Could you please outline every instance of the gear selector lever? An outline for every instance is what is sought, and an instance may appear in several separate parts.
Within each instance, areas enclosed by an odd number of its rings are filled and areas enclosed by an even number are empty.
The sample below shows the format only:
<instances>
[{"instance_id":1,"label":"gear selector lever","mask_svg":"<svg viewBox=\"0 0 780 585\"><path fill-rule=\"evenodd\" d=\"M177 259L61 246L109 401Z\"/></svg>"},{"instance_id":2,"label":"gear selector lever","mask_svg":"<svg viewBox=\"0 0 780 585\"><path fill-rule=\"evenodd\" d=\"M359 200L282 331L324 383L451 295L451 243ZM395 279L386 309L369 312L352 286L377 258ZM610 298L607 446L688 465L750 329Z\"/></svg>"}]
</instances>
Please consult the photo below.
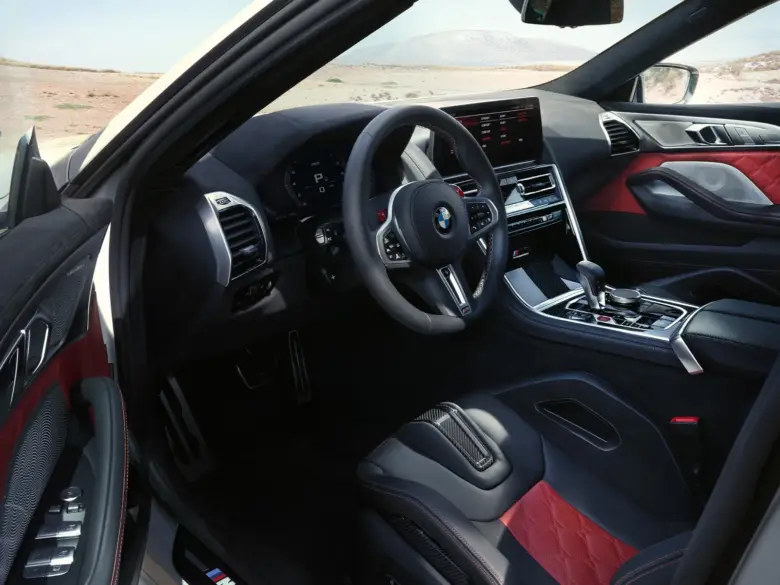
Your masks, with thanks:
<instances>
[{"instance_id":1,"label":"gear selector lever","mask_svg":"<svg viewBox=\"0 0 780 585\"><path fill-rule=\"evenodd\" d=\"M589 307L593 310L600 310L604 308L606 303L606 298L605 289L606 285L605 278L605 273L602 267L593 262L587 261L581 261L577 264L578 276L578 280L584 290Z\"/></svg>"}]
</instances>

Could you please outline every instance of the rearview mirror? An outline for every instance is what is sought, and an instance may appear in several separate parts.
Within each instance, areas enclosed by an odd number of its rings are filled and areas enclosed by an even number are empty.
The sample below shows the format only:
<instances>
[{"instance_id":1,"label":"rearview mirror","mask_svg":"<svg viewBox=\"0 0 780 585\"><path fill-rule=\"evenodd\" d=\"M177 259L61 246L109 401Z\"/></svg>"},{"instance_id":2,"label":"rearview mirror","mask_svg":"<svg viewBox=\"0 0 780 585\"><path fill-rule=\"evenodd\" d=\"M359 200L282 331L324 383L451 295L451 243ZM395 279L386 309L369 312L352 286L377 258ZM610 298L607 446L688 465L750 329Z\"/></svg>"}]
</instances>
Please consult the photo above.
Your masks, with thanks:
<instances>
[{"instance_id":1,"label":"rearview mirror","mask_svg":"<svg viewBox=\"0 0 780 585\"><path fill-rule=\"evenodd\" d=\"M636 90L635 101L643 103L662 104L682 104L687 103L692 99L698 83L699 73L696 68L685 65L669 63L660 63L648 69L638 76Z\"/></svg>"},{"instance_id":2,"label":"rearview mirror","mask_svg":"<svg viewBox=\"0 0 780 585\"><path fill-rule=\"evenodd\" d=\"M510 0L514 7L521 12L523 22L530 24L566 27L612 24L622 22L624 14L624 0Z\"/></svg>"}]
</instances>

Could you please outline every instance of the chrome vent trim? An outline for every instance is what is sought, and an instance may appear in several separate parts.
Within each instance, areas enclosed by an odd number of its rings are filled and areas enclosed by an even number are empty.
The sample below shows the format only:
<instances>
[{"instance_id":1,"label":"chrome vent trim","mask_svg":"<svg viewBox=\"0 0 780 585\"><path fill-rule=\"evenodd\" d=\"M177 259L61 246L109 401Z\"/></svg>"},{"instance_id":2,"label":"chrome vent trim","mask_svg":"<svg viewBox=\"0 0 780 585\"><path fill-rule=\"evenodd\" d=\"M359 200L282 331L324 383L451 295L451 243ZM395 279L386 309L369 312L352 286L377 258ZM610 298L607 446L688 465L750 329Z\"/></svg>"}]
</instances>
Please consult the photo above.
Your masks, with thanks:
<instances>
[{"instance_id":1,"label":"chrome vent trim","mask_svg":"<svg viewBox=\"0 0 780 585\"><path fill-rule=\"evenodd\" d=\"M223 192L215 192L204 195L204 203L199 210L215 252L217 263L216 280L225 287L232 281L266 264L269 256L269 244L268 229L262 217L254 207L242 198Z\"/></svg>"},{"instance_id":2,"label":"chrome vent trim","mask_svg":"<svg viewBox=\"0 0 780 585\"><path fill-rule=\"evenodd\" d=\"M641 140L639 134L634 130L630 124L618 116L612 113L606 112L599 115L599 121L609 143L611 155L616 156L638 152Z\"/></svg>"},{"instance_id":3,"label":"chrome vent trim","mask_svg":"<svg viewBox=\"0 0 780 585\"><path fill-rule=\"evenodd\" d=\"M518 179L518 183L523 185L524 191L524 197L531 198L536 195L540 195L544 193L555 191L557 186L553 177L552 173L545 173L543 174L535 174L529 177L521 177Z\"/></svg>"}]
</instances>

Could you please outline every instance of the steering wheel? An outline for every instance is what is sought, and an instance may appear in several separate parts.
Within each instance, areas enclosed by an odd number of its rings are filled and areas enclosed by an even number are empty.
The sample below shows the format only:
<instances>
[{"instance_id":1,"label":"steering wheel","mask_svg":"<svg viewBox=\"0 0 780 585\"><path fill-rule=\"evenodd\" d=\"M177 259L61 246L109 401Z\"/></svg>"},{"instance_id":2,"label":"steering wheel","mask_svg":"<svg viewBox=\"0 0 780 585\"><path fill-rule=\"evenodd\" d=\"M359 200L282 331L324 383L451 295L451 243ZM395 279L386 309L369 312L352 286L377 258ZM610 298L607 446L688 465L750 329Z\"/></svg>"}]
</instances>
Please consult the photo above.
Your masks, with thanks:
<instances>
[{"instance_id":1,"label":"steering wheel","mask_svg":"<svg viewBox=\"0 0 780 585\"><path fill-rule=\"evenodd\" d=\"M456 119L436 108L422 105L394 106L375 117L360 134L351 152L345 171L343 194L343 208L345 235L358 271L373 297L398 322L423 334L443 334L457 332L482 315L496 295L505 270L508 245L508 231L502 194L493 168L479 143ZM390 197L386 221L375 231L368 222L367 203L372 187L372 161L382 141L395 130L405 126L423 126L435 132L450 144L463 169L475 180L479 189L476 196L466 198L459 189L441 180L414 181L400 186ZM481 239L485 242L487 262L483 273L474 291L470 291L461 265L468 246ZM427 304L440 312L435 314L420 310L404 298L388 276L389 271L418 293Z\"/></svg>"}]
</instances>

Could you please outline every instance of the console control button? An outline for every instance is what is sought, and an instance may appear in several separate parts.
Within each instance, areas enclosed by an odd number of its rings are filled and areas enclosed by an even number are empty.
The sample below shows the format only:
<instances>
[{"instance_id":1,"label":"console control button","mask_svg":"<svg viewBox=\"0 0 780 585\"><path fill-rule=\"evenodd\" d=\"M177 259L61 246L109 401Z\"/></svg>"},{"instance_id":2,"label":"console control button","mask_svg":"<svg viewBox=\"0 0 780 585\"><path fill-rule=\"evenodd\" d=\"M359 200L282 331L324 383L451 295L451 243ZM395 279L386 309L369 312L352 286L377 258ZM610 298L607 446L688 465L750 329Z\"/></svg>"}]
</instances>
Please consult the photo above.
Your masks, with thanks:
<instances>
[{"instance_id":1,"label":"console control button","mask_svg":"<svg viewBox=\"0 0 780 585\"><path fill-rule=\"evenodd\" d=\"M408 259L401 245L393 231L388 231L384 236L383 241L383 245L385 253L388 259L392 261L404 261Z\"/></svg>"},{"instance_id":2,"label":"console control button","mask_svg":"<svg viewBox=\"0 0 780 585\"><path fill-rule=\"evenodd\" d=\"M615 289L609 293L610 300L614 303L623 306L630 306L638 304L642 299L641 293L639 291L632 289Z\"/></svg>"}]
</instances>

